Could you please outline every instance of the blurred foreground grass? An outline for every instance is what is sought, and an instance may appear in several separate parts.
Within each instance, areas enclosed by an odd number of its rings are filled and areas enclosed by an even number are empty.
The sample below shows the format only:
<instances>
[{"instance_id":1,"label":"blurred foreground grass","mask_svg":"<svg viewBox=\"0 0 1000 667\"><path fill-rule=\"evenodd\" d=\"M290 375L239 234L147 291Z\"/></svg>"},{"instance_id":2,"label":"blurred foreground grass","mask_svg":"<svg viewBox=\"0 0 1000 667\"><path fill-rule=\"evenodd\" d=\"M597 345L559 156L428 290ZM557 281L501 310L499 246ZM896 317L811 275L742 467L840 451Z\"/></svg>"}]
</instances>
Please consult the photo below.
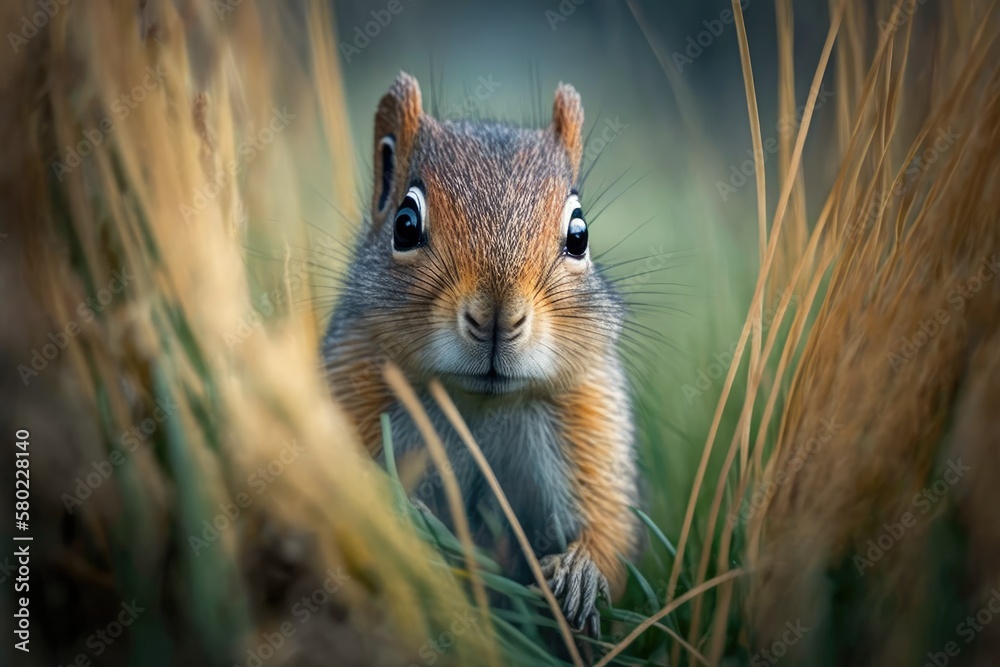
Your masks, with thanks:
<instances>
[{"instance_id":1,"label":"blurred foreground grass","mask_svg":"<svg viewBox=\"0 0 1000 667\"><path fill-rule=\"evenodd\" d=\"M330 16L322 3L218 5L150 2L144 5L76 3L60 8L4 72L4 134L3 185L12 238L3 246L5 284L23 283L4 308L20 325L1 329L9 368L21 367L48 334L80 319L79 307L125 270L134 277L45 368L7 382L6 428L30 428L37 447L37 519L42 569L39 664L90 653L86 638L132 598L150 611L138 617L129 641L111 645L101 664L506 664L557 665L545 639L557 627L537 591L501 577L483 554L470 574L462 546L437 520L410 507L396 471L387 475L363 456L343 415L330 398L317 365L318 335L359 214L354 159ZM677 208L699 221L686 232L693 248L674 248L622 233L611 218L635 215L622 194L594 229L634 308L630 360L635 382L646 505L639 512L650 545L631 573L625 597L604 610L603 639L580 644L600 664L750 664L771 640L772 607L787 594L748 574L767 566L763 528L770 502L794 484L772 483L780 455L821 437L808 427L838 401L816 402L796 374L810 373L815 386L868 369L820 362L859 340L831 334L831 311L864 308L874 297L866 284L900 256L918 262L908 275L938 271L950 278L970 269L956 237L932 235L958 216L934 208L968 190L967 232L979 251L996 243L981 191L951 178L976 163L984 181L997 176L990 158L996 143L995 13L991 2L948 5L936 18L904 17L902 5L832 2L830 33L799 131L781 136L777 197L741 213L738 230L715 218L716 179L707 161L692 160L703 188L679 195ZM839 174L831 187L806 181L800 156L821 81L836 85L837 133L820 138ZM780 108L787 115L795 108L791 2L779 0ZM959 144L910 176L914 159L951 123L961 127ZM484 618L474 606L468 583L474 576L512 601ZM77 482L109 460L115 471L82 498ZM33 6L23 2L6 6L2 25L17 25ZM910 46L938 34L938 51L917 55ZM654 29L636 15L656 55L664 56ZM707 309L695 300L709 285L718 290ZM759 618L744 615L753 582ZM796 509L783 505L779 525L794 522ZM136 449L127 437L137 426L144 437ZM934 85L917 86L934 63ZM176 407L162 420L155 411L165 402ZM885 198L905 176L904 195ZM888 364L869 373L891 380ZM762 134L750 105L756 147ZM693 144L712 141L693 127ZM831 543L822 552L842 553L844 543ZM758 167L757 192L769 192ZM899 321L920 320L914 306ZM655 224L653 238L672 238ZM825 204L806 206L807 193Z\"/></svg>"}]
</instances>

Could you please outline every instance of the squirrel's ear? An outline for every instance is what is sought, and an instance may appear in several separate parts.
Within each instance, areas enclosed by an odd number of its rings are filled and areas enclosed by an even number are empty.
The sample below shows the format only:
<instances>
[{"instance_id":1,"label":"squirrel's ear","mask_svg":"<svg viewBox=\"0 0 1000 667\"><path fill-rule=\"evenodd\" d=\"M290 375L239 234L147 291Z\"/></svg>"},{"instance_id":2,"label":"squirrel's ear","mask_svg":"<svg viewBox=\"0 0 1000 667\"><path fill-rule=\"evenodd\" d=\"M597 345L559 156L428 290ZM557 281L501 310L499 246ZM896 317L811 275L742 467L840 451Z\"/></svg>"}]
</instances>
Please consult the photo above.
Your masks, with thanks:
<instances>
[{"instance_id":1,"label":"squirrel's ear","mask_svg":"<svg viewBox=\"0 0 1000 667\"><path fill-rule=\"evenodd\" d=\"M554 102L551 129L559 143L563 145L569 156L574 181L578 178L583 149L582 131L584 122L584 114L580 95L571 84L560 83L556 90Z\"/></svg>"},{"instance_id":2,"label":"squirrel's ear","mask_svg":"<svg viewBox=\"0 0 1000 667\"><path fill-rule=\"evenodd\" d=\"M372 205L372 216L374 225L377 230L389 214L392 202L398 199L409 171L410 160L419 127L422 107L420 87L416 79L405 72L400 72L390 89L381 99L375 116L374 157L374 189Z\"/></svg>"}]
</instances>

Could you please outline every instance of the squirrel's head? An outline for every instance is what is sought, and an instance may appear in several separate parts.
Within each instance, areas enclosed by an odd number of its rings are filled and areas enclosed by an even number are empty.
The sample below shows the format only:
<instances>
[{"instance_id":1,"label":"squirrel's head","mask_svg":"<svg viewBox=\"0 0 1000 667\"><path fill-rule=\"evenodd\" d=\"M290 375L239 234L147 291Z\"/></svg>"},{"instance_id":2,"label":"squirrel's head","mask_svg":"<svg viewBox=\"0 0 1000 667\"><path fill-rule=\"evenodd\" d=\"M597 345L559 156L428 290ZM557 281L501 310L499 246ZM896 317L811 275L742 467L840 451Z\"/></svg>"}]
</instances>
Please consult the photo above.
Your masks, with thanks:
<instances>
[{"instance_id":1,"label":"squirrel's head","mask_svg":"<svg viewBox=\"0 0 1000 667\"><path fill-rule=\"evenodd\" d=\"M576 189L583 149L583 110L578 92L564 83L556 89L551 125L544 129L524 129L495 124L437 120L422 112L420 87L414 78L402 72L379 104L375 119L374 180L370 227L362 243L361 281L369 284L367 318L379 347L411 374L423 378L438 377L451 386L476 394L555 391L591 370L600 369L619 336L623 315L621 301L592 264L586 217Z\"/></svg>"}]
</instances>

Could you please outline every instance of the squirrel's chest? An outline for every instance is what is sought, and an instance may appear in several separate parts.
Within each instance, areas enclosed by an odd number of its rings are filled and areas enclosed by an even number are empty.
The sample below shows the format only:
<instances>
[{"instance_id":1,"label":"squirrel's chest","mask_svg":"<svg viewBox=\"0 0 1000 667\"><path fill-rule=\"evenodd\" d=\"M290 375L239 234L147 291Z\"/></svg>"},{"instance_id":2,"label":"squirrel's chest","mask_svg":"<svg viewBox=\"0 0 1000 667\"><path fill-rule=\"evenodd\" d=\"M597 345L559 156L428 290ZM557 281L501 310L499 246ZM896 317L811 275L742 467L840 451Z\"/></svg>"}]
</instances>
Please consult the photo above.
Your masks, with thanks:
<instances>
[{"instance_id":1,"label":"squirrel's chest","mask_svg":"<svg viewBox=\"0 0 1000 667\"><path fill-rule=\"evenodd\" d=\"M572 472L556 417L549 406L540 402L526 402L521 404L485 408L460 406L463 415L530 541L541 538L547 545L536 545L536 550L542 552L576 532L578 521L571 483ZM423 402L447 450L450 463L461 488L466 509L474 530L487 530L486 526L479 524L484 513L502 517L494 496L471 455L447 419L432 401ZM405 410L396 405L391 412L394 445L398 456L423 446L423 441ZM432 467L414 490L411 496L423 502L440 516L447 504L440 472Z\"/></svg>"}]
</instances>

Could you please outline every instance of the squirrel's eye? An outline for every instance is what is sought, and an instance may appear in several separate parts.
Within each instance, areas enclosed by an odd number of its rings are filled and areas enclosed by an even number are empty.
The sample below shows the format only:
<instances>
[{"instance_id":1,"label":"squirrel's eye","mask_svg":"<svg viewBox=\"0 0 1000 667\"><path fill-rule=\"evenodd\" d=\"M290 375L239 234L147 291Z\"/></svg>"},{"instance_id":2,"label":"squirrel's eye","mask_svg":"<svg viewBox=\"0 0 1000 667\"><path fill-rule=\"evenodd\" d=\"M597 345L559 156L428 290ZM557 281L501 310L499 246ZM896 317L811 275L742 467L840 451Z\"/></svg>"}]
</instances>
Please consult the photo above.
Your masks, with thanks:
<instances>
[{"instance_id":1,"label":"squirrel's eye","mask_svg":"<svg viewBox=\"0 0 1000 667\"><path fill-rule=\"evenodd\" d=\"M565 253L575 259L585 259L588 255L588 230L577 193L572 191L565 204L563 215L563 227L565 234Z\"/></svg>"},{"instance_id":2,"label":"squirrel's eye","mask_svg":"<svg viewBox=\"0 0 1000 667\"><path fill-rule=\"evenodd\" d=\"M411 187L396 214L394 222L393 247L395 251L404 251L411 250L419 246L424 240L423 220L424 216L425 201L422 191L416 187Z\"/></svg>"}]
</instances>

